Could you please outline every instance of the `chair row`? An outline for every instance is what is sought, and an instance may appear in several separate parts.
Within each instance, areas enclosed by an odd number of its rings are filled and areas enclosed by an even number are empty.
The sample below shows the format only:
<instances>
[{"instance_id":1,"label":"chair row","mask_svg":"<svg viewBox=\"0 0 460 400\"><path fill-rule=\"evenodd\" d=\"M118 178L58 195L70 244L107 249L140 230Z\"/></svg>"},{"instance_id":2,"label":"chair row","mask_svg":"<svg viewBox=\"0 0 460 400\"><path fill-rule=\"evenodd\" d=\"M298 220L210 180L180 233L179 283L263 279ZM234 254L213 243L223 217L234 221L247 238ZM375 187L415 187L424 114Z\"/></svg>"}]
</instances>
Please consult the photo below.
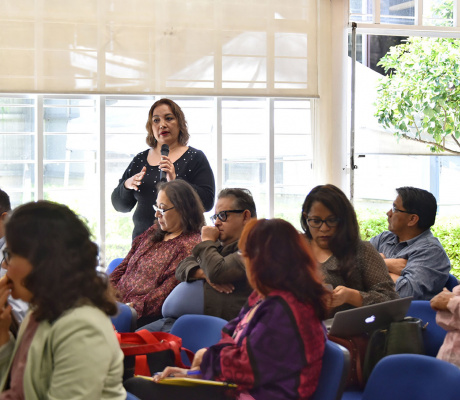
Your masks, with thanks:
<instances>
[{"instance_id":1,"label":"chair row","mask_svg":"<svg viewBox=\"0 0 460 400\"><path fill-rule=\"evenodd\" d=\"M407 354L385 357L374 369L364 391L347 391L343 392L350 367L350 357L347 350L333 342L327 341L323 362L323 366L317 391L313 396L313 400L363 400L391 398L394 400L410 398L416 400L424 400L434 397L434 392L444 399L450 399L453 382L460 382L460 369L450 364L435 358L439 349L443 342L446 332L436 324L436 313L431 307L429 301L419 300L413 300L406 315L420 318L426 325L423 338L426 352L426 356ZM183 346L194 352L203 347L207 347L217 342L220 338L222 326L227 322L219 318L202 315L184 315L177 320L173 327L171 333L182 338ZM112 320L118 332L135 331L137 316L134 309L119 302L120 314ZM429 374L430 369L443 372L431 378L424 378L424 374ZM455 281L450 279L452 286L458 282L454 276ZM422 390L413 390L415 386L425 388ZM188 358L184 357L184 362L188 362ZM385 373L394 373L386 377Z\"/></svg>"}]
</instances>

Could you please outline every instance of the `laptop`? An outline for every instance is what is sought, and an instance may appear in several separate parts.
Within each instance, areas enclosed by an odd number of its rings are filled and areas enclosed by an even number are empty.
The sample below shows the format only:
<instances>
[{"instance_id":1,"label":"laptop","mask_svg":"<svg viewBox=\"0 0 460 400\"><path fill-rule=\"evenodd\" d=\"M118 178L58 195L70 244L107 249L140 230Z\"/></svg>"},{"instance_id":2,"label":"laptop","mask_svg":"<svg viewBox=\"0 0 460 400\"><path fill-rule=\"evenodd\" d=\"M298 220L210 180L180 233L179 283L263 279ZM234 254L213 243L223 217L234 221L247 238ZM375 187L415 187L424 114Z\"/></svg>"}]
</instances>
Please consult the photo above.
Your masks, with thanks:
<instances>
[{"instance_id":1,"label":"laptop","mask_svg":"<svg viewBox=\"0 0 460 400\"><path fill-rule=\"evenodd\" d=\"M338 337L346 337L358 335L365 333L369 333L377 329L383 328L392 322L401 321L406 315L413 297L407 297L398 299L337 312L334 317L328 320L324 321L329 334Z\"/></svg>"}]
</instances>

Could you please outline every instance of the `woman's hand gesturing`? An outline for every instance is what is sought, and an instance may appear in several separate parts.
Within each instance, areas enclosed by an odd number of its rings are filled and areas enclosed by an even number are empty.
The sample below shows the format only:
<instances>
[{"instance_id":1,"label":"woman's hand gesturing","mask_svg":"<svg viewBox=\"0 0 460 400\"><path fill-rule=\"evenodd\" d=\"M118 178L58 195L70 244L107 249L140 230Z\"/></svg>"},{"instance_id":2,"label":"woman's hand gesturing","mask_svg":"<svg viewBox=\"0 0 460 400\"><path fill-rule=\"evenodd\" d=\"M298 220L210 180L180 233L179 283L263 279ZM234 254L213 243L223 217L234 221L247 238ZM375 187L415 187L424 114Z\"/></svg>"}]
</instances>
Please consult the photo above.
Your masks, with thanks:
<instances>
[{"instance_id":1,"label":"woman's hand gesturing","mask_svg":"<svg viewBox=\"0 0 460 400\"><path fill-rule=\"evenodd\" d=\"M146 167L144 166L140 172L127 179L124 183L125 188L130 189L137 191L142 183L142 180L146 172Z\"/></svg>"}]
</instances>

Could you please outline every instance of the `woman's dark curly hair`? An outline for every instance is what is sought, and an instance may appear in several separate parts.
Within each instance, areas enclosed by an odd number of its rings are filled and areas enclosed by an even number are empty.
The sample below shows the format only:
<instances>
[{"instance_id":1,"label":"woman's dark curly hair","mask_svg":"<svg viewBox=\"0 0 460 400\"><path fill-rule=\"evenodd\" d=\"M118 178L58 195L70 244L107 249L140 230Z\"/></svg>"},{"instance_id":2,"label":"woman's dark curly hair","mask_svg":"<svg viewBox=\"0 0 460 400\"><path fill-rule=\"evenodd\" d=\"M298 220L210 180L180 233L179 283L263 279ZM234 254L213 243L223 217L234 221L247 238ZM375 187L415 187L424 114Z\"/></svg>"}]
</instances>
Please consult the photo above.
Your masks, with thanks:
<instances>
[{"instance_id":1,"label":"woman's dark curly hair","mask_svg":"<svg viewBox=\"0 0 460 400\"><path fill-rule=\"evenodd\" d=\"M167 182L161 182L156 186L159 193L162 189L180 215L182 231L185 234L196 232L200 232L203 225L205 225L204 214L205 211L201 200L197 193L190 184L185 181L180 179ZM156 219L157 228L153 234L152 241L157 242L162 241L166 233L167 232L162 231Z\"/></svg>"},{"instance_id":2,"label":"woman's dark curly hair","mask_svg":"<svg viewBox=\"0 0 460 400\"><path fill-rule=\"evenodd\" d=\"M299 233L290 223L281 219L252 219L244 227L238 245L240 250L245 258L248 280L252 287L265 296L273 290L287 291L293 294L299 302L311 304L318 318L322 320L326 318L326 308L325 301L326 291L322 283L317 263L304 236Z\"/></svg>"},{"instance_id":3,"label":"woman's dark curly hair","mask_svg":"<svg viewBox=\"0 0 460 400\"><path fill-rule=\"evenodd\" d=\"M96 269L98 262L98 247L91 239L91 235L85 224L67 206L47 201L39 201L22 205L15 209L6 225L6 238L8 247L11 252L27 259L32 265L32 270L24 280L24 285L32 294L31 304L34 316L37 321L47 320L51 323L57 319L66 311L81 304L91 304L99 308L108 315L115 315L117 311L116 301L105 274L99 273Z\"/></svg>"},{"instance_id":4,"label":"woman's dark curly hair","mask_svg":"<svg viewBox=\"0 0 460 400\"><path fill-rule=\"evenodd\" d=\"M178 141L183 146L187 145L190 136L188 132L187 122L186 121L185 116L181 108L173 101L167 98L163 98L155 102L151 107L148 114L148 119L146 125L146 129L148 133L146 138L146 142L150 147L155 148L158 143L154 135L152 127L152 122L155 108L161 105L165 105L169 106L178 123L179 128L179 132Z\"/></svg>"},{"instance_id":5,"label":"woman's dark curly hair","mask_svg":"<svg viewBox=\"0 0 460 400\"><path fill-rule=\"evenodd\" d=\"M360 241L359 227L355 211L351 203L342 191L337 187L331 184L315 186L307 196L302 207L301 226L307 238L311 241L312 237L310 232L310 228L307 223L307 217L314 202L322 203L336 218L340 219L334 235L329 242L329 248L338 261L340 272L343 278L348 278L356 264L357 249Z\"/></svg>"}]
</instances>

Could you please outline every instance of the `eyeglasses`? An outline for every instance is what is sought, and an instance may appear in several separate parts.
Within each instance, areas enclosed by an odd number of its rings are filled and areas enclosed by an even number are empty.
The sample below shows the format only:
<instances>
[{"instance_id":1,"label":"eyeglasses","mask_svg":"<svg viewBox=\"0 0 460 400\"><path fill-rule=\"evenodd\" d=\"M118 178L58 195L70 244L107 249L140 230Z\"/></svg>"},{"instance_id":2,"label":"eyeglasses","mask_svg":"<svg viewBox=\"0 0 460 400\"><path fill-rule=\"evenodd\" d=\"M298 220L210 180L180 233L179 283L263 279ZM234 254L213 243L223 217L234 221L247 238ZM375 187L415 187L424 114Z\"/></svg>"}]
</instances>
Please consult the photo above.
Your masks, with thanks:
<instances>
[{"instance_id":1,"label":"eyeglasses","mask_svg":"<svg viewBox=\"0 0 460 400\"><path fill-rule=\"evenodd\" d=\"M400 213L415 214L414 212L409 211L401 210L397 208L393 205L391 209L393 213L400 212Z\"/></svg>"},{"instance_id":2,"label":"eyeglasses","mask_svg":"<svg viewBox=\"0 0 460 400\"><path fill-rule=\"evenodd\" d=\"M7 264L5 265L9 265L9 263L11 259L11 253L9 249L5 248L2 252L3 254L3 258L1 264L0 262L0 266L4 262Z\"/></svg>"},{"instance_id":3,"label":"eyeglasses","mask_svg":"<svg viewBox=\"0 0 460 400\"><path fill-rule=\"evenodd\" d=\"M170 208L166 209L162 209L158 207L155 205L153 205L153 209L155 210L155 213L160 212L161 215L163 216L165 212L169 211L170 210L175 208L174 206Z\"/></svg>"},{"instance_id":4,"label":"eyeglasses","mask_svg":"<svg viewBox=\"0 0 460 400\"><path fill-rule=\"evenodd\" d=\"M227 220L228 216L227 214L230 213L242 213L246 210L224 210L226 211L222 211L210 217L212 223L215 223L217 219L217 217L220 221L224 222Z\"/></svg>"},{"instance_id":5,"label":"eyeglasses","mask_svg":"<svg viewBox=\"0 0 460 400\"><path fill-rule=\"evenodd\" d=\"M307 219L307 224L312 228L320 229L324 222L329 228L337 227L340 221L340 218L329 218L325 220L324 220L317 218L309 218L311 219Z\"/></svg>"}]
</instances>

